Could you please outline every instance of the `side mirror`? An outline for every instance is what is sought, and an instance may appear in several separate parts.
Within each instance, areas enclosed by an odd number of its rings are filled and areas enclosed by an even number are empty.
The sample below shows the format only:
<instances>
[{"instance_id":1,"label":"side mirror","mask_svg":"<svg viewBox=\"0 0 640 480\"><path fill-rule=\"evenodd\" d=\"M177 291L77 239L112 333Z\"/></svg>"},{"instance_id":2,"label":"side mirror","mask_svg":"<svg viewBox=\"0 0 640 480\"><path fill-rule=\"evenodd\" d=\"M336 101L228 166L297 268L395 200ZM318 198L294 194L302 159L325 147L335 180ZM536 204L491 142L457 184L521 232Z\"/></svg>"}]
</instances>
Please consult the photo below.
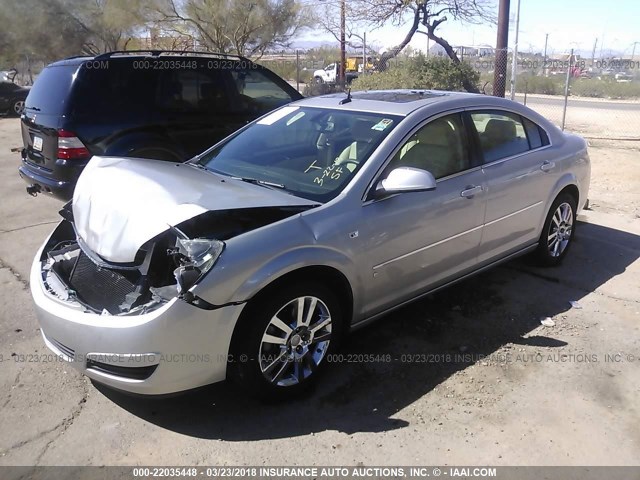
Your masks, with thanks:
<instances>
[{"instance_id":1,"label":"side mirror","mask_svg":"<svg viewBox=\"0 0 640 480\"><path fill-rule=\"evenodd\" d=\"M436 181L433 175L429 171L411 167L400 167L391 171L386 178L380 181L376 187L375 198L382 198L393 194L400 193L430 191L436 189Z\"/></svg>"}]
</instances>

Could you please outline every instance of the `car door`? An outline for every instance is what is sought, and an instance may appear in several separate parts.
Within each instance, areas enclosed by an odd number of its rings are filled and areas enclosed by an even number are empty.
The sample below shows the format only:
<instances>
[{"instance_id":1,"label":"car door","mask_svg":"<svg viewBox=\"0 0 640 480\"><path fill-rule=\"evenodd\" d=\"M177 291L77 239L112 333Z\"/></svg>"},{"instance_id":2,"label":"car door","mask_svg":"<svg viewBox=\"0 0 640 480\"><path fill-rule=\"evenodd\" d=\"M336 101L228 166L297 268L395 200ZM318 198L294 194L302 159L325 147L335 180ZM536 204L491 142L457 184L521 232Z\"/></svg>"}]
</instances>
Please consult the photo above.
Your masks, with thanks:
<instances>
[{"instance_id":1,"label":"car door","mask_svg":"<svg viewBox=\"0 0 640 480\"><path fill-rule=\"evenodd\" d=\"M0 112L6 111L9 107L11 91L10 92L11 84L4 82L0 82Z\"/></svg>"},{"instance_id":2,"label":"car door","mask_svg":"<svg viewBox=\"0 0 640 480\"><path fill-rule=\"evenodd\" d=\"M430 171L436 179L436 189L432 191L397 194L380 200L369 199L363 205L358 233L361 238L360 253L360 265L366 265L365 298L364 315L371 315L417 295L474 268L481 236L485 206L484 173L472 156L462 115L456 112L430 121L419 128L402 144L376 180L375 185L396 167L412 167Z\"/></svg>"},{"instance_id":3,"label":"car door","mask_svg":"<svg viewBox=\"0 0 640 480\"><path fill-rule=\"evenodd\" d=\"M487 207L483 235L478 257L479 263L486 263L516 251L537 241L539 227L544 219L545 211L545 202L554 182L555 163L548 160L545 150L549 145L548 135L543 129L531 121L515 113L495 109L470 111L471 124L477 136L478 145L483 155L483 168L487 184Z\"/></svg>"}]
</instances>

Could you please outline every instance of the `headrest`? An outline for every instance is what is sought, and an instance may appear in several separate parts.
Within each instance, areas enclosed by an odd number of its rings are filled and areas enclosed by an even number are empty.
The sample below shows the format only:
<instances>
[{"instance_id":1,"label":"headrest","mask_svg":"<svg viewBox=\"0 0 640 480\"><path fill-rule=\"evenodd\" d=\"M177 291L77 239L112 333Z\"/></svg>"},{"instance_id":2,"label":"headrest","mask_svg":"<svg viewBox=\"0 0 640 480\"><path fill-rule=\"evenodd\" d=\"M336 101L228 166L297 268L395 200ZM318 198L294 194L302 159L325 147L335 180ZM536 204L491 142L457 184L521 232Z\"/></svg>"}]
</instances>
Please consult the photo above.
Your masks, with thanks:
<instances>
[{"instance_id":1,"label":"headrest","mask_svg":"<svg viewBox=\"0 0 640 480\"><path fill-rule=\"evenodd\" d=\"M416 138L420 144L442 146L449 146L453 143L452 138L453 130L446 120L437 120L430 124L416 133Z\"/></svg>"},{"instance_id":2,"label":"headrest","mask_svg":"<svg viewBox=\"0 0 640 480\"><path fill-rule=\"evenodd\" d=\"M491 139L499 143L504 143L516 139L517 136L515 123L513 121L497 119L490 119L485 128L485 135Z\"/></svg>"}]
</instances>

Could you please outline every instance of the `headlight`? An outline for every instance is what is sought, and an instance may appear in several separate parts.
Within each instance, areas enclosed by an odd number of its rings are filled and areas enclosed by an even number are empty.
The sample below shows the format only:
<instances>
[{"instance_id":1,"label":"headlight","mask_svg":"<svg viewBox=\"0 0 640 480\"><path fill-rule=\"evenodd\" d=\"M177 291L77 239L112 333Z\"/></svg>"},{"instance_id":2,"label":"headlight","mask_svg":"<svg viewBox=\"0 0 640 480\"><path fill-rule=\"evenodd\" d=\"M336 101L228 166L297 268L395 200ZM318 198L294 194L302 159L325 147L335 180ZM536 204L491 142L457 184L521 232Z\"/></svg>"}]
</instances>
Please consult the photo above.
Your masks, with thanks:
<instances>
[{"instance_id":1,"label":"headlight","mask_svg":"<svg viewBox=\"0 0 640 480\"><path fill-rule=\"evenodd\" d=\"M217 260L222 252L225 244L219 240L198 238L194 239L188 239L178 238L177 241L179 250L186 258L185 263L174 270L174 275L177 281L177 286L179 293L183 293L189 290L204 274L210 270Z\"/></svg>"}]
</instances>

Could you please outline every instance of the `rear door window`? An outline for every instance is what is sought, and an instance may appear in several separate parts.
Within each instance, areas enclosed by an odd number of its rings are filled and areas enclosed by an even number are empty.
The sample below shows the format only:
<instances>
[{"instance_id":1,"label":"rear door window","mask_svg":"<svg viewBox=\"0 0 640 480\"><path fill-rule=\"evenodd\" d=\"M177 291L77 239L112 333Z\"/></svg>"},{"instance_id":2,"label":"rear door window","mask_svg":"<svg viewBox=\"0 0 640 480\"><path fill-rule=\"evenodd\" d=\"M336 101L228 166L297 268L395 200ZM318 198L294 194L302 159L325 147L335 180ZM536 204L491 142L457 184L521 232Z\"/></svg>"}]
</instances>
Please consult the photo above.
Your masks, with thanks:
<instances>
[{"instance_id":1,"label":"rear door window","mask_svg":"<svg viewBox=\"0 0 640 480\"><path fill-rule=\"evenodd\" d=\"M221 70L204 71L192 70L171 70L162 73L156 96L156 103L160 109L169 111L188 112L196 112L222 114L232 111L232 98L237 95L228 72Z\"/></svg>"},{"instance_id":2,"label":"rear door window","mask_svg":"<svg viewBox=\"0 0 640 480\"><path fill-rule=\"evenodd\" d=\"M549 144L549 141L545 131L535 123L523 117L524 124L531 149L535 149Z\"/></svg>"},{"instance_id":3,"label":"rear door window","mask_svg":"<svg viewBox=\"0 0 640 480\"><path fill-rule=\"evenodd\" d=\"M80 68L73 90L72 110L74 114L85 115L120 115L128 117L145 112L149 105L150 90L155 86L151 70L133 68L131 62L121 59L112 59L107 61L95 62L89 62Z\"/></svg>"},{"instance_id":4,"label":"rear door window","mask_svg":"<svg viewBox=\"0 0 640 480\"><path fill-rule=\"evenodd\" d=\"M70 92L74 74L79 66L75 65L65 65L63 66L50 66L45 68L38 76L26 100L26 109L44 114L57 115L61 115L66 113L69 106Z\"/></svg>"},{"instance_id":5,"label":"rear door window","mask_svg":"<svg viewBox=\"0 0 640 480\"><path fill-rule=\"evenodd\" d=\"M489 110L487 111L477 111L470 114L472 120L479 137L485 164L498 160L523 153L531 150L522 119L519 115L504 111Z\"/></svg>"}]
</instances>

